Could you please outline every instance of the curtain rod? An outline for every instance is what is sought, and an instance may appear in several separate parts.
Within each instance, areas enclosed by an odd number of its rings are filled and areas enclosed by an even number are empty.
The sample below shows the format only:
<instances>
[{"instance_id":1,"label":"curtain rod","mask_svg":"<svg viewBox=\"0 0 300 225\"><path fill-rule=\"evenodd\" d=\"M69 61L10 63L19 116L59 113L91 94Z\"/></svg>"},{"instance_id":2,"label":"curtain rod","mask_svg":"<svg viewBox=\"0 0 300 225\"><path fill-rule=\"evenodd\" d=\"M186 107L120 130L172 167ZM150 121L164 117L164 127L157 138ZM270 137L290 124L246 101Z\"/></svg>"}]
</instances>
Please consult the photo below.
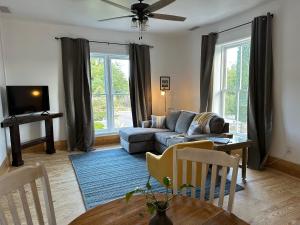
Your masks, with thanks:
<instances>
[{"instance_id":1,"label":"curtain rod","mask_svg":"<svg viewBox=\"0 0 300 225\"><path fill-rule=\"evenodd\" d=\"M123 43L112 42L102 41L101 41L92 41L94 40L88 42L101 44L114 45L129 46L129 44ZM56 40L60 40L62 38L58 37L55 37ZM154 46L149 46L150 48L154 48Z\"/></svg>"},{"instance_id":2,"label":"curtain rod","mask_svg":"<svg viewBox=\"0 0 300 225\"><path fill-rule=\"evenodd\" d=\"M235 29L252 23L252 21L248 22L246 22L246 23L235 26L221 31L219 32L216 33L219 34ZM271 14L271 18L272 17L275 15Z\"/></svg>"}]
</instances>

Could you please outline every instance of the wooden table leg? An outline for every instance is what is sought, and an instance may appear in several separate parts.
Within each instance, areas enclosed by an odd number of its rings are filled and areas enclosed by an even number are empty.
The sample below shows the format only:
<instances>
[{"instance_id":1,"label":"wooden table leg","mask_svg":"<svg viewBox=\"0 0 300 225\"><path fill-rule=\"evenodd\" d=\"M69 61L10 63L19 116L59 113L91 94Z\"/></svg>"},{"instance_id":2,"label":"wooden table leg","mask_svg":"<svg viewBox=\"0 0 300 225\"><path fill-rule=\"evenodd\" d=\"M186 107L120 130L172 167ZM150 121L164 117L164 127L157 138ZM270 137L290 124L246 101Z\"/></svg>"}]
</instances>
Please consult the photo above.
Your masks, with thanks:
<instances>
[{"instance_id":1,"label":"wooden table leg","mask_svg":"<svg viewBox=\"0 0 300 225\"><path fill-rule=\"evenodd\" d=\"M53 122L52 118L50 118L45 120L46 137L46 153L48 154L52 154L56 152L54 144L54 140L53 127Z\"/></svg>"},{"instance_id":2,"label":"wooden table leg","mask_svg":"<svg viewBox=\"0 0 300 225\"><path fill-rule=\"evenodd\" d=\"M12 156L12 166L18 167L24 164L24 162L22 159L21 147L20 136L19 127L18 125L14 125L9 127L10 131L11 144Z\"/></svg>"},{"instance_id":3,"label":"wooden table leg","mask_svg":"<svg viewBox=\"0 0 300 225\"><path fill-rule=\"evenodd\" d=\"M247 165L248 149L247 147L246 147L242 149L242 179L243 183L246 183L246 175Z\"/></svg>"}]
</instances>

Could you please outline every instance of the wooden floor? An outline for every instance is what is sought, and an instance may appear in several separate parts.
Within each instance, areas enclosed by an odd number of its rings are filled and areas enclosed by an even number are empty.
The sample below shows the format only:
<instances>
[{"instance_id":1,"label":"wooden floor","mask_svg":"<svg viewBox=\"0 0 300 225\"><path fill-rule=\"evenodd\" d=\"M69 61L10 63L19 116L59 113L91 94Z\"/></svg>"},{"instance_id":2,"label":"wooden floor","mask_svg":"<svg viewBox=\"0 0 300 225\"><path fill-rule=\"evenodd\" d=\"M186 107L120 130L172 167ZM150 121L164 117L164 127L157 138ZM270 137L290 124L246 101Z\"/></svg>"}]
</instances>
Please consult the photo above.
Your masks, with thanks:
<instances>
[{"instance_id":1,"label":"wooden floor","mask_svg":"<svg viewBox=\"0 0 300 225\"><path fill-rule=\"evenodd\" d=\"M245 190L236 193L233 213L251 224L264 225L285 225L300 224L300 180L295 178L271 169L267 169L262 172L247 170L247 182L244 186ZM64 225L70 222L85 211L81 195L72 166L69 159L67 151L59 151L55 154L49 155L39 152L24 152L25 165L31 165L38 161L44 163L49 174L51 188L54 202L54 206L58 225ZM102 150L113 147L119 147L118 146L106 146L99 149ZM239 179L238 183L242 186L239 170Z\"/></svg>"}]
</instances>

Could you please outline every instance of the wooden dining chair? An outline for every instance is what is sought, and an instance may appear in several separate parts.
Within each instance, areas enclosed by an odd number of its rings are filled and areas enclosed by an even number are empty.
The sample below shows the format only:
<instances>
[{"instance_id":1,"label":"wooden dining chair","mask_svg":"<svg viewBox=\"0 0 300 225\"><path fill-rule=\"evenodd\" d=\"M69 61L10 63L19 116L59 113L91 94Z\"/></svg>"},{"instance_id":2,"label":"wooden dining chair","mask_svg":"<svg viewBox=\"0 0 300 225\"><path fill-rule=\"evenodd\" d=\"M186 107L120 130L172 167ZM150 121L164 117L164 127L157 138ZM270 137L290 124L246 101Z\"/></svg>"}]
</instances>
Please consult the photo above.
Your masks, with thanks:
<instances>
[{"instance_id":1,"label":"wooden dining chair","mask_svg":"<svg viewBox=\"0 0 300 225\"><path fill-rule=\"evenodd\" d=\"M212 203L214 199L215 188L218 171L221 172L221 177L219 198L218 205L219 207L223 207L225 188L227 176L228 168L232 168L231 180L229 197L227 209L230 213L232 210L235 192L238 169L239 161L239 156L235 157L227 154L225 152L208 150L207 149L191 148L187 148L183 149L175 149L173 156L173 171L177 171L178 163L179 160L182 160L183 168L182 175L182 183L186 184L187 161L192 162L192 184L194 188L191 189L191 196L195 198L196 194L195 187L196 189L196 182L197 172L196 168L198 163L202 163L201 180L201 186L200 199L205 201L205 187L208 171L211 165L211 177L209 198L208 202ZM178 177L177 172L173 174L173 193L178 193L177 183L178 181ZM183 195L187 195L187 188L183 188L181 191Z\"/></svg>"},{"instance_id":2,"label":"wooden dining chair","mask_svg":"<svg viewBox=\"0 0 300 225\"><path fill-rule=\"evenodd\" d=\"M22 168L8 173L0 177L0 225L7 225L13 224L17 225L24 224L25 220L20 216L25 214L26 223L29 225L33 224L33 215L36 215L38 224L40 225L44 225L45 223L43 215L43 208L46 213L46 215L49 225L56 225L55 215L48 176L45 167L40 164L36 164L36 166L25 166ZM38 190L39 188L38 184L41 184L41 188L43 193L43 198L40 198ZM34 207L28 202L33 203Z\"/></svg>"}]
</instances>

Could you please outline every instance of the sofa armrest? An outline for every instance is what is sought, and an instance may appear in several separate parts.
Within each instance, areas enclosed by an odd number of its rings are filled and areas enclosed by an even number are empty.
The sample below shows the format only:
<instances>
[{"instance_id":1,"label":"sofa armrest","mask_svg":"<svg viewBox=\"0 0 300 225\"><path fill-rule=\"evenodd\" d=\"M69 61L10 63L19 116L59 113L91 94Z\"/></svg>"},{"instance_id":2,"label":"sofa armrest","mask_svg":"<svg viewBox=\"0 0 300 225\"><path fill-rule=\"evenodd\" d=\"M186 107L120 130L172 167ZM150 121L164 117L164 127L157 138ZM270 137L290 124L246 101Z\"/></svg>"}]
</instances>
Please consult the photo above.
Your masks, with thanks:
<instances>
[{"instance_id":1,"label":"sofa armrest","mask_svg":"<svg viewBox=\"0 0 300 225\"><path fill-rule=\"evenodd\" d=\"M151 128L152 122L151 120L146 120L148 121L142 121L142 128Z\"/></svg>"},{"instance_id":2,"label":"sofa armrest","mask_svg":"<svg viewBox=\"0 0 300 225\"><path fill-rule=\"evenodd\" d=\"M229 133L229 123L225 123L224 125L223 132L224 133Z\"/></svg>"}]
</instances>

